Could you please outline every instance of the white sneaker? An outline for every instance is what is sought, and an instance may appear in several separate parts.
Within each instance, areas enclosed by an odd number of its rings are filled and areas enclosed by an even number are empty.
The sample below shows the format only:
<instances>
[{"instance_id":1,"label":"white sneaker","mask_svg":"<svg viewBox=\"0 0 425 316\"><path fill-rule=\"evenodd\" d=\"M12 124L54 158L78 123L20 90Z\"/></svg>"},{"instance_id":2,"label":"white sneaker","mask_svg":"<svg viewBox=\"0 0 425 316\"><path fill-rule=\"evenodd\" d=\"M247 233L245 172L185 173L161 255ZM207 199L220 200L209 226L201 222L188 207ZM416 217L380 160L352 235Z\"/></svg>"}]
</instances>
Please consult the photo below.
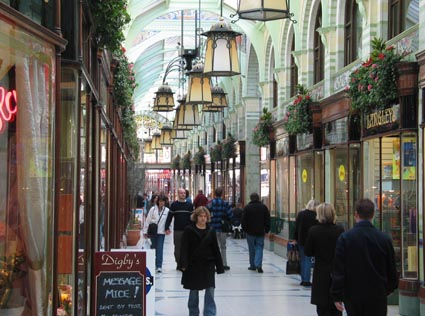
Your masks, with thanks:
<instances>
[{"instance_id":1,"label":"white sneaker","mask_svg":"<svg viewBox=\"0 0 425 316\"><path fill-rule=\"evenodd\" d=\"M161 268L157 268L156 272L159 273L163 272L162 271L162 269Z\"/></svg>"}]
</instances>

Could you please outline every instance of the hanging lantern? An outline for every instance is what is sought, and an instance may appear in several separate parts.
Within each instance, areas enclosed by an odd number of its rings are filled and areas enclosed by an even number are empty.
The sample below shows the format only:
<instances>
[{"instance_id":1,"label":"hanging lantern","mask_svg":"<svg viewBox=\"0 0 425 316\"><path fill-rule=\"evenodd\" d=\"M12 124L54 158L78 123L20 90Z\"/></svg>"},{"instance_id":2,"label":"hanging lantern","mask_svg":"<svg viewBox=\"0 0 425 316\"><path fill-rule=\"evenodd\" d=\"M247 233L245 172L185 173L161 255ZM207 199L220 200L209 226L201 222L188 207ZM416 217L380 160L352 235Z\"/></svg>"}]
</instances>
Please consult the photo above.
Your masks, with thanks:
<instances>
[{"instance_id":1,"label":"hanging lantern","mask_svg":"<svg viewBox=\"0 0 425 316\"><path fill-rule=\"evenodd\" d=\"M172 146L173 144L173 140L171 136L172 132L172 128L167 126L164 126L161 130L160 140L160 144L163 146Z\"/></svg>"},{"instance_id":2,"label":"hanging lantern","mask_svg":"<svg viewBox=\"0 0 425 316\"><path fill-rule=\"evenodd\" d=\"M201 122L199 113L198 106L197 104L189 104L185 103L187 104L181 104L179 108L178 115L175 119L176 123L178 127L184 127L186 126L192 128L192 127L200 125Z\"/></svg>"},{"instance_id":3,"label":"hanging lantern","mask_svg":"<svg viewBox=\"0 0 425 316\"><path fill-rule=\"evenodd\" d=\"M159 133L154 133L152 137L152 149L155 150L160 150L162 149L162 145L160 144L160 140L161 134Z\"/></svg>"},{"instance_id":4,"label":"hanging lantern","mask_svg":"<svg viewBox=\"0 0 425 316\"><path fill-rule=\"evenodd\" d=\"M168 112L173 110L175 104L174 103L174 99L173 94L174 94L171 89L168 85L169 84L165 83L159 87L157 92L155 92L156 96L154 99L153 111L160 112Z\"/></svg>"},{"instance_id":5,"label":"hanging lantern","mask_svg":"<svg viewBox=\"0 0 425 316\"><path fill-rule=\"evenodd\" d=\"M212 98L213 102L210 104L204 104L202 110L204 112L218 112L222 110L226 107L228 106L227 97L226 99L226 94L223 89L220 86L216 85L211 89L212 94Z\"/></svg>"},{"instance_id":6,"label":"hanging lantern","mask_svg":"<svg viewBox=\"0 0 425 316\"><path fill-rule=\"evenodd\" d=\"M192 71L189 72L188 86L188 90L186 100L186 104L199 104L212 103L211 86L210 81L210 77L203 73L204 66L202 62L198 61L192 68Z\"/></svg>"},{"instance_id":7,"label":"hanging lantern","mask_svg":"<svg viewBox=\"0 0 425 316\"><path fill-rule=\"evenodd\" d=\"M173 129L171 133L171 138L174 139L187 139L186 131L184 130Z\"/></svg>"},{"instance_id":8,"label":"hanging lantern","mask_svg":"<svg viewBox=\"0 0 425 316\"><path fill-rule=\"evenodd\" d=\"M150 140L145 140L144 143L144 153L146 154L150 154L154 152L153 148L152 147L152 139L148 139Z\"/></svg>"},{"instance_id":9,"label":"hanging lantern","mask_svg":"<svg viewBox=\"0 0 425 316\"><path fill-rule=\"evenodd\" d=\"M293 15L290 11L289 4L291 0L239 0L238 3L237 14L239 17L239 19L243 19L261 21L270 21L280 19L290 19L294 24L296 21L292 19Z\"/></svg>"},{"instance_id":10,"label":"hanging lantern","mask_svg":"<svg viewBox=\"0 0 425 316\"><path fill-rule=\"evenodd\" d=\"M207 74L211 76L231 76L240 74L240 69L236 41L237 36L242 34L234 31L233 31L230 25L224 21L223 17L221 17L219 22L213 25L209 31L201 34L207 37L205 57L204 74Z\"/></svg>"},{"instance_id":11,"label":"hanging lantern","mask_svg":"<svg viewBox=\"0 0 425 316\"><path fill-rule=\"evenodd\" d=\"M180 110L182 106L186 104L186 95L185 93L178 101L179 105L176 110L175 115L175 117L173 123L173 129L178 130L191 130L193 126L184 125L180 125L179 126L178 121L180 114Z\"/></svg>"}]
</instances>

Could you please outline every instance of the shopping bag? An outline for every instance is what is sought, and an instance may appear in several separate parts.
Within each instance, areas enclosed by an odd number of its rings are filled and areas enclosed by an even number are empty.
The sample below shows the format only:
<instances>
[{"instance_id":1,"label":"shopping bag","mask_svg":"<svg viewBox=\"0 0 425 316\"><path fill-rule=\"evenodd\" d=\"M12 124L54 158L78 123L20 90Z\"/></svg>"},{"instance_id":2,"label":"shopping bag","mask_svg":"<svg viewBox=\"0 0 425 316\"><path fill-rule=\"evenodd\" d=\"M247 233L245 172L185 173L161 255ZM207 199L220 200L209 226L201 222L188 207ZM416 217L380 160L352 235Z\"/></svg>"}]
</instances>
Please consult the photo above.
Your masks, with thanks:
<instances>
[{"instance_id":1,"label":"shopping bag","mask_svg":"<svg viewBox=\"0 0 425 316\"><path fill-rule=\"evenodd\" d=\"M300 258L298 249L297 245L291 244L288 243L287 250L287 254L286 273L287 275L300 274Z\"/></svg>"}]
</instances>

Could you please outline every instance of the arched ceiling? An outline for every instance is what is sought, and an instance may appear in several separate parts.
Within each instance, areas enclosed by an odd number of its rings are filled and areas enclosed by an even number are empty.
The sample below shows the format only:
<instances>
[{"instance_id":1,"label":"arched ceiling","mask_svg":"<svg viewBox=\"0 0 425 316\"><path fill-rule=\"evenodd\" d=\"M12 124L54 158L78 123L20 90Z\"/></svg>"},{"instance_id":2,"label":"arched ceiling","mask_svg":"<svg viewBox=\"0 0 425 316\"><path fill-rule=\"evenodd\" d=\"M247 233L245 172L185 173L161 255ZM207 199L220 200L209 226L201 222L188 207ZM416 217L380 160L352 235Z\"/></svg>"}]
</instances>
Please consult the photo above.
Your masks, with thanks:
<instances>
[{"instance_id":1,"label":"arched ceiling","mask_svg":"<svg viewBox=\"0 0 425 316\"><path fill-rule=\"evenodd\" d=\"M158 88L162 83L165 70L169 62L178 55L181 43L186 50L195 48L195 13L199 8L199 0L130 0L128 7L129 12L132 19L126 31L126 39L125 43L126 53L130 61L135 64L136 81L138 85L134 94L134 101L136 113L143 113L147 115L152 107L153 99ZM201 31L205 32L219 20L221 0L201 0ZM238 0L223 0L223 16L230 23L230 14L235 12ZM178 72L174 71L167 75L166 81L171 87L173 91L177 92L179 87ZM242 21L231 25L234 30L243 33L243 25L251 22ZM163 119L173 119L167 114ZM157 117L157 113L152 113L151 117ZM181 15L183 9L183 28ZM181 36L183 30L183 39Z\"/></svg>"}]
</instances>

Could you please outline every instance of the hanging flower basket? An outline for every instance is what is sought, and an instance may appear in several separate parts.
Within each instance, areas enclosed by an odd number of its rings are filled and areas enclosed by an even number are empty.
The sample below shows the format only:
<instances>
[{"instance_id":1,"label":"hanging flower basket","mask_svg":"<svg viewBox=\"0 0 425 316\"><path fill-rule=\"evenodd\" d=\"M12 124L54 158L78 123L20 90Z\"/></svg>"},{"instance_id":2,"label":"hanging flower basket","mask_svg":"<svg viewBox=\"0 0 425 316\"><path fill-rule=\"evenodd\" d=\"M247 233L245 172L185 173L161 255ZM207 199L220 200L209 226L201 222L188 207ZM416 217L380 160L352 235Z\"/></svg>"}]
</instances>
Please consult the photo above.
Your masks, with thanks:
<instances>
[{"instance_id":1,"label":"hanging flower basket","mask_svg":"<svg viewBox=\"0 0 425 316\"><path fill-rule=\"evenodd\" d=\"M183 159L181 161L181 165L182 169L190 169L191 163L191 153L189 150L183 157Z\"/></svg>"},{"instance_id":2,"label":"hanging flower basket","mask_svg":"<svg viewBox=\"0 0 425 316\"><path fill-rule=\"evenodd\" d=\"M309 94L309 91L301 85L297 85L298 93L295 99L292 104L288 105L283 121L283 128L287 131L289 135L295 135L305 133L310 133L312 129L312 113L311 109L313 102Z\"/></svg>"},{"instance_id":3,"label":"hanging flower basket","mask_svg":"<svg viewBox=\"0 0 425 316\"><path fill-rule=\"evenodd\" d=\"M372 41L372 51L368 60L363 62L361 66L350 74L349 85L347 88L347 93L351 100L351 108L352 112L359 112L363 114L367 114L376 109L382 109L395 100L398 96L397 81L398 75L397 66L404 56L396 53L393 46L387 46L382 39L374 38Z\"/></svg>"},{"instance_id":4,"label":"hanging flower basket","mask_svg":"<svg viewBox=\"0 0 425 316\"><path fill-rule=\"evenodd\" d=\"M173 159L172 164L172 166L171 164L172 169L180 169L180 163L181 159L180 155L178 155Z\"/></svg>"},{"instance_id":5,"label":"hanging flower basket","mask_svg":"<svg viewBox=\"0 0 425 316\"><path fill-rule=\"evenodd\" d=\"M222 160L222 150L223 150L222 146L220 142L218 142L215 146L210 148L210 152L211 162L218 162Z\"/></svg>"},{"instance_id":6,"label":"hanging flower basket","mask_svg":"<svg viewBox=\"0 0 425 316\"><path fill-rule=\"evenodd\" d=\"M223 155L222 153L223 159L227 159L234 158L236 154L235 144L236 140L233 136L229 133L227 137L223 142Z\"/></svg>"},{"instance_id":7,"label":"hanging flower basket","mask_svg":"<svg viewBox=\"0 0 425 316\"><path fill-rule=\"evenodd\" d=\"M273 132L273 122L272 113L268 111L268 109L267 108L263 108L263 112L261 116L259 121L253 130L253 143L258 146L261 147L266 146L270 144L271 138L271 136Z\"/></svg>"},{"instance_id":8,"label":"hanging flower basket","mask_svg":"<svg viewBox=\"0 0 425 316\"><path fill-rule=\"evenodd\" d=\"M196 166L201 166L205 164L205 151L203 147L199 147L198 151L195 153L194 158L194 162Z\"/></svg>"}]
</instances>

